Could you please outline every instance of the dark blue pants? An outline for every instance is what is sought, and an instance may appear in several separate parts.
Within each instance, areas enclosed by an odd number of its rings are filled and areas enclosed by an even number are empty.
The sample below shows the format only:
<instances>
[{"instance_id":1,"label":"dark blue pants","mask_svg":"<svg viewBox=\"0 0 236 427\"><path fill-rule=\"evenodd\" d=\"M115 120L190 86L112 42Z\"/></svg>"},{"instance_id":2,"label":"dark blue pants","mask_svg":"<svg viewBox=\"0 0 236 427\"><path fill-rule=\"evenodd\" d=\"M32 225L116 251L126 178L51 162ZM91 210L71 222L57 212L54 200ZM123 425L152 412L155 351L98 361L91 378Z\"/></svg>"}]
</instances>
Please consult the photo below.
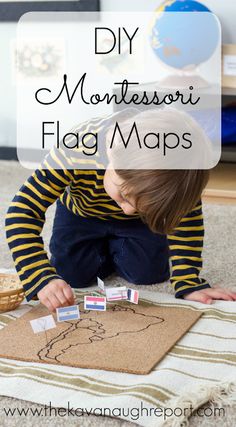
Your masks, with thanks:
<instances>
[{"instance_id":1,"label":"dark blue pants","mask_svg":"<svg viewBox=\"0 0 236 427\"><path fill-rule=\"evenodd\" d=\"M58 274L74 288L87 286L98 277L104 278L114 272L132 284L150 284L162 282L169 279L169 257L167 240L166 236L152 233L140 219L120 220L115 219L109 220L102 220L98 218L84 218L73 214L58 201L54 222L52 237L50 242L51 262L56 269Z\"/></svg>"}]
</instances>

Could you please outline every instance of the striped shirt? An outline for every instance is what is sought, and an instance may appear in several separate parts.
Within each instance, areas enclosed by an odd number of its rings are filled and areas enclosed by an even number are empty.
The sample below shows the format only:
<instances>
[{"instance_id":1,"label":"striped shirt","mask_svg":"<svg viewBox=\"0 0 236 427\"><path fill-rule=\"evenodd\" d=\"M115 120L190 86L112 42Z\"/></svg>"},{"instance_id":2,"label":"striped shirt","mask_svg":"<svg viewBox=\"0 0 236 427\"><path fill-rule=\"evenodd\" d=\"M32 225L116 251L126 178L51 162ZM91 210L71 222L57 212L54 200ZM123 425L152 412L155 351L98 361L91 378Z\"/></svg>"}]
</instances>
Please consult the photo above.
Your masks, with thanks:
<instances>
[{"instance_id":1,"label":"striped shirt","mask_svg":"<svg viewBox=\"0 0 236 427\"><path fill-rule=\"evenodd\" d=\"M25 291L26 299L30 300L46 285L53 279L61 279L50 262L46 252L41 234L45 219L45 214L49 206L59 199L73 214L85 217L95 217L105 220L112 219L131 220L138 215L129 216L125 215L120 207L109 197L104 188L103 181L105 170L100 167L99 160L91 160L91 169L81 169L80 158L73 149L70 158L65 158L65 153L60 149L52 149L45 159L41 167L32 174L17 193L11 203L6 216L6 228L7 240L14 260L15 266ZM172 272L171 281L174 287L176 297L182 297L185 293L210 287L207 282L199 277L202 266L202 259L201 255L203 247L204 230L202 209L201 202L187 216L183 218L173 234L168 236ZM79 130L85 132L88 128L95 133L97 129L104 131L104 137L110 125L109 118L104 119L98 118L80 125ZM55 168L55 163L59 167L66 162L69 167L63 169Z\"/></svg>"}]
</instances>

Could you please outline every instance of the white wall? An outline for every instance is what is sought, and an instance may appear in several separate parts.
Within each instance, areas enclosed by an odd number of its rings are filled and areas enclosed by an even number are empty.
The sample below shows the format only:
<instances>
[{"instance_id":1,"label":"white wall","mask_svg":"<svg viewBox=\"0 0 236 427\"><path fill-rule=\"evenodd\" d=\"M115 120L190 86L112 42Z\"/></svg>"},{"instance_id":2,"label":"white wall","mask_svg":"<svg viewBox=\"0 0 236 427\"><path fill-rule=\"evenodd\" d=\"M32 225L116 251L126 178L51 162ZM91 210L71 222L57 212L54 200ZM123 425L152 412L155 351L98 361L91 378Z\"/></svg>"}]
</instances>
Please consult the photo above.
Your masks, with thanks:
<instances>
[{"instance_id":1,"label":"white wall","mask_svg":"<svg viewBox=\"0 0 236 427\"><path fill-rule=\"evenodd\" d=\"M8 146L14 146L16 137L15 135L16 111L15 103L16 99L15 94L16 89L12 78L11 61L11 42L15 35L16 24L10 23L0 23L0 50L1 56L0 79L0 145ZM222 25L223 35L223 43L236 43L236 32L235 28L236 16L236 0L202 0L201 2L210 8L220 19ZM149 11L154 10L163 2L160 0L101 0L101 10L108 11L122 10Z\"/></svg>"}]
</instances>

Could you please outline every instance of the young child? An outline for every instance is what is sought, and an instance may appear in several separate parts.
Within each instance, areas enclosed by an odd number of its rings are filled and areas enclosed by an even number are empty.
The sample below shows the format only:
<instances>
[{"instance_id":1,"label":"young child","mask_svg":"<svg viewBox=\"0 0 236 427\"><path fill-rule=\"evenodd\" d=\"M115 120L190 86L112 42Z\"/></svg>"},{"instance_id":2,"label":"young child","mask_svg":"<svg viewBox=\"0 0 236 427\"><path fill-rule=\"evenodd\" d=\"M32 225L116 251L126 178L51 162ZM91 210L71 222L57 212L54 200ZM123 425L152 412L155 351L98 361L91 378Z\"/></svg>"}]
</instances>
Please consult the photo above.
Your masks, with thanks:
<instances>
[{"instance_id":1,"label":"young child","mask_svg":"<svg viewBox=\"0 0 236 427\"><path fill-rule=\"evenodd\" d=\"M206 280L200 278L204 231L201 198L202 192L208 181L208 170L117 170L111 159L111 166L105 170L95 168L91 161L91 169L84 170L80 169L79 159L71 156L68 162L70 168L60 168L64 155L61 150L53 149L47 157L42 167L34 172L20 189L12 201L6 216L6 226L7 240L28 301L37 296L50 311L54 311L57 307L74 304L74 296L71 288L86 287L98 277L105 278L114 271L130 283L147 285L166 281L170 278L169 259L171 260L171 282L174 287L176 297L210 304L213 299L236 300L236 293L223 289L210 287ZM51 257L50 262L45 251L41 233L45 220L45 212L57 200L57 206L50 245ZM89 130L95 132L98 128L105 138L110 128L110 119L99 118L81 125L79 131ZM145 115L139 113L138 119L140 124L145 119ZM180 121L178 115L172 119L179 125ZM129 115L125 112L126 121Z\"/></svg>"}]
</instances>

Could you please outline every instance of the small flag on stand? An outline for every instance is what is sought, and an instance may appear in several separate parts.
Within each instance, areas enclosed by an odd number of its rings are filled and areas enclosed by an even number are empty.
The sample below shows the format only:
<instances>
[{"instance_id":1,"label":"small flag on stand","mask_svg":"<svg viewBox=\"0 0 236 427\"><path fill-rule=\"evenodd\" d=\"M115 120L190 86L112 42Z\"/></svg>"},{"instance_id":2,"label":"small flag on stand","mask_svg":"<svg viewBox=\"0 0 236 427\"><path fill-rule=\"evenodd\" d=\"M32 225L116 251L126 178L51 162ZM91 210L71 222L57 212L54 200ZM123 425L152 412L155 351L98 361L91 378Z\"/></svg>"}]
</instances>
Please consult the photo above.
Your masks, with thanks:
<instances>
[{"instance_id":1,"label":"small flag on stand","mask_svg":"<svg viewBox=\"0 0 236 427\"><path fill-rule=\"evenodd\" d=\"M72 305L74 306L62 307L56 309L57 314L57 318L58 322L61 322L71 320L76 320L80 318L79 308L78 305Z\"/></svg>"},{"instance_id":2,"label":"small flag on stand","mask_svg":"<svg viewBox=\"0 0 236 427\"><path fill-rule=\"evenodd\" d=\"M56 327L56 324L52 315L48 315L48 316L41 317L36 319L30 320L30 323L34 333L42 332L46 332L45 331Z\"/></svg>"},{"instance_id":3,"label":"small flag on stand","mask_svg":"<svg viewBox=\"0 0 236 427\"><path fill-rule=\"evenodd\" d=\"M85 296L84 296L84 309L87 310L92 310L105 311L106 309L106 297Z\"/></svg>"},{"instance_id":4,"label":"small flag on stand","mask_svg":"<svg viewBox=\"0 0 236 427\"><path fill-rule=\"evenodd\" d=\"M135 304L138 304L139 295L139 291L129 288L128 288L127 292L128 294L128 301L129 301Z\"/></svg>"},{"instance_id":5,"label":"small flag on stand","mask_svg":"<svg viewBox=\"0 0 236 427\"><path fill-rule=\"evenodd\" d=\"M105 285L103 280L98 277L97 278L97 284L99 288L102 293L105 293Z\"/></svg>"},{"instance_id":6,"label":"small flag on stand","mask_svg":"<svg viewBox=\"0 0 236 427\"><path fill-rule=\"evenodd\" d=\"M106 289L106 293L107 301L113 301L122 300L126 300L127 298L127 291L126 287L117 287L115 288L108 288Z\"/></svg>"}]
</instances>

